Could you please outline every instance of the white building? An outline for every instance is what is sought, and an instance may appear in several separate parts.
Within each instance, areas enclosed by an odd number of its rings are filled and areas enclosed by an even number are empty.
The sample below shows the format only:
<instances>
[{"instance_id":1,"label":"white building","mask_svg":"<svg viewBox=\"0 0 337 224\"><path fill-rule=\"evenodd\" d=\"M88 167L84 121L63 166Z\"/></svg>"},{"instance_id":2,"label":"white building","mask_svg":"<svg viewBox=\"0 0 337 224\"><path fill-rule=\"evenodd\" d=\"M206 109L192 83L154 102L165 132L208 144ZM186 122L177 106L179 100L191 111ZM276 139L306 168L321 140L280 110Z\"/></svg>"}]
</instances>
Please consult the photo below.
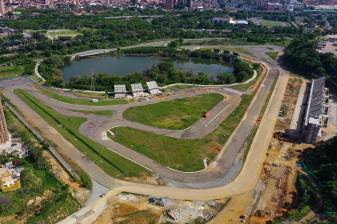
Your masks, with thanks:
<instances>
[{"instance_id":1,"label":"white building","mask_svg":"<svg viewBox=\"0 0 337 224\"><path fill-rule=\"evenodd\" d=\"M127 93L126 89L126 85L114 85L114 97L117 98L122 98L126 97Z\"/></svg>"},{"instance_id":2,"label":"white building","mask_svg":"<svg viewBox=\"0 0 337 224\"><path fill-rule=\"evenodd\" d=\"M145 95L144 92L144 91L143 87L141 83L134 83L136 84L131 84L132 95L135 97L141 97Z\"/></svg>"},{"instance_id":3,"label":"white building","mask_svg":"<svg viewBox=\"0 0 337 224\"><path fill-rule=\"evenodd\" d=\"M151 82L146 82L146 84L151 95L156 95L161 93L161 92L158 86L156 81L149 81Z\"/></svg>"}]
</instances>

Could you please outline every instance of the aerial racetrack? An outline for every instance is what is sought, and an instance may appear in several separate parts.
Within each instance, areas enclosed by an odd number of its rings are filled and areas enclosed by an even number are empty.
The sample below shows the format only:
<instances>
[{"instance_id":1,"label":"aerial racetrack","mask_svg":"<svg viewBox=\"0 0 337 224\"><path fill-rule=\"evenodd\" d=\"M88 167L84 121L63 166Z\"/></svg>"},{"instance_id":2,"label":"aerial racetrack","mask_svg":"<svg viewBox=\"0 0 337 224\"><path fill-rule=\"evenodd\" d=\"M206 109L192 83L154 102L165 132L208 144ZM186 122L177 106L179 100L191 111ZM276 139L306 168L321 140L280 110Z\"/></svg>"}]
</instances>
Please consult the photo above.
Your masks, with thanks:
<instances>
[{"instance_id":1,"label":"aerial racetrack","mask_svg":"<svg viewBox=\"0 0 337 224\"><path fill-rule=\"evenodd\" d=\"M169 87L161 96L155 97L148 101L140 102L124 99L106 99L93 102L85 98L47 88L42 88L23 90L15 90L16 94L42 116L52 126L60 131L62 135L66 138L91 160L96 162L100 167L112 176L119 177L139 176L149 172L160 173L163 178L180 182L193 182L194 177L190 180L184 180L185 171L192 172L207 172L207 168L215 159L243 117L254 95L251 93L245 94L239 91L225 88L223 84L228 82L219 75L215 78L199 80L200 84L219 84L217 85L190 86L173 92ZM240 73L246 80L253 69L258 67L253 63L248 64L233 53L201 50L199 51L185 51L183 56L202 57L221 63L226 60L231 61L234 67L233 73ZM186 74L186 72L176 71L172 65L159 63L143 73L138 81L142 82L145 77L152 77L154 72L159 69L165 77ZM135 48L123 53L134 54L147 53L154 50L156 54L167 54L167 49L157 48ZM195 77L206 77L207 75L189 73L188 77L195 81ZM246 70L238 65L244 63L252 70ZM126 75L126 79L117 79L117 81L125 80L129 81L130 75ZM230 158L234 157L235 153L229 150ZM158 75L157 80L161 80L162 76ZM174 80L167 79L169 83ZM63 128L58 128L60 123ZM209 175L208 179L214 178ZM176 55L178 51L173 51ZM251 85L255 84L255 79ZM112 75L110 78L115 79Z\"/></svg>"},{"instance_id":2,"label":"aerial racetrack","mask_svg":"<svg viewBox=\"0 0 337 224\"><path fill-rule=\"evenodd\" d=\"M82 102L74 104L70 102L63 102L55 97L51 98L44 94L29 81L23 79L18 82L1 84L7 86L4 93L21 110L24 106L15 94L10 91L14 89L24 89L30 94L29 98L34 98L41 101L41 105L46 106L59 113L68 116L68 123L74 117L83 117L88 120L79 127L78 132L99 145L105 146L105 150L112 152L116 159L131 162L125 163L126 167L137 164L138 173L130 176L147 173L149 170L177 186L191 188L209 188L207 189L197 189L191 189L188 194L184 188L174 188L174 194L169 187L154 187L147 185L139 185L108 178L105 174L100 171L102 168L101 164L105 159L98 157L94 164L83 159L76 149L67 144L63 145L69 155L73 157L80 166L87 170L91 178L104 186L113 187L117 183L125 187L117 187L112 194L124 191L133 193L148 194L156 196L168 196L174 198L191 200L196 194L200 195L200 200L208 200L214 198L220 198L239 193L253 187L252 183L255 181L260 165L252 170L252 155L248 155L249 159L245 162L244 170L251 168L250 176L252 181L244 185L240 185L240 191L236 190L242 178L248 180L244 175L247 171L242 171L243 177L241 174L232 182L235 177L221 181L231 167L242 146L250 134L255 124L254 120L261 116L265 102L277 76L276 72L271 72L264 80L260 79L263 87L255 91L242 95L242 92L224 87L205 87L182 88L175 94L171 96L140 102L130 101L126 104L95 106L89 106ZM121 112L134 105L141 106L158 103L164 101L171 101L180 98L194 97L194 94L186 97L185 92L201 91L196 95L208 94L211 89L217 89L221 89L223 95L231 95L232 97L224 99L237 99L236 106L228 108L239 108L245 97L250 97L247 107L241 120L235 129L235 134L229 137L225 146L226 150L222 150L215 159L217 165L213 168L220 168L221 172L208 172L208 168L197 172L182 172L170 169L143 155L110 139L116 137L115 133L108 131L112 128L124 126L131 129L135 126L143 128L149 133L159 131L157 127L145 125L141 123L130 121L124 118ZM189 135L206 137L209 133L201 133L188 129L184 130L174 130L166 129L156 134L176 140L190 140ZM121 167L116 161L116 168L118 175L114 174L112 176L122 178L129 175L121 175ZM33 111L26 115L40 121L36 124L44 122ZM259 154L255 155L258 151L254 150L248 154L254 154L255 159L260 160L264 152L260 150ZM228 114L223 117L212 113L209 118L215 120L228 118ZM63 144L62 136L55 132L52 136L60 140L55 144ZM221 126L221 122L217 121L215 127L210 128L214 130ZM69 97L67 93L57 92L56 95ZM96 111L112 111L97 115ZM113 116L117 116L117 123L113 123ZM41 127L42 133L47 134L45 128ZM230 115L237 115L238 113L231 111ZM115 146L122 146L117 152ZM47 122L43 126L50 126ZM57 123L60 128L63 124ZM187 135L183 132L188 130ZM110 118L108 123L106 117ZM220 134L218 138L223 138Z\"/></svg>"}]
</instances>

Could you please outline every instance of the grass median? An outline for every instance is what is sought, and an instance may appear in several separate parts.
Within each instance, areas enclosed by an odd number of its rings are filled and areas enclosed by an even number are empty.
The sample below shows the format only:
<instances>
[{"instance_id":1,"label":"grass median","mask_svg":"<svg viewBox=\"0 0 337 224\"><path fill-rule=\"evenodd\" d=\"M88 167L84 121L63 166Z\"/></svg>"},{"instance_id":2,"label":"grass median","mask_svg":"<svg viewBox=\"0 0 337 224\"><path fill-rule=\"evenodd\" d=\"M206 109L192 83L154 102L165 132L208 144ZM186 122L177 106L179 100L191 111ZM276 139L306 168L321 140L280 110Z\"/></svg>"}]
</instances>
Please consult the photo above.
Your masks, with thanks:
<instances>
[{"instance_id":1,"label":"grass median","mask_svg":"<svg viewBox=\"0 0 337 224\"><path fill-rule=\"evenodd\" d=\"M138 176L147 171L140 166L109 150L104 147L79 133L79 126L87 120L85 118L77 117L71 117L63 115L55 111L26 91L17 88L14 93L17 95L46 121L60 133L79 150L85 154L89 159L93 161L107 173L112 176L116 177L120 177Z\"/></svg>"},{"instance_id":2,"label":"grass median","mask_svg":"<svg viewBox=\"0 0 337 224\"><path fill-rule=\"evenodd\" d=\"M70 97L59 94L56 92L51 90L43 89L41 90L43 94L55 100L57 100L65 103L78 105L97 106L106 106L111 105L126 104L128 101L125 99L116 99L104 100L100 100L97 102L93 102L89 99L79 98L74 97Z\"/></svg>"},{"instance_id":3,"label":"grass median","mask_svg":"<svg viewBox=\"0 0 337 224\"><path fill-rule=\"evenodd\" d=\"M91 114L103 116L110 116L114 113L113 112L112 110L73 110L71 111L78 112L85 114Z\"/></svg>"},{"instance_id":4,"label":"grass median","mask_svg":"<svg viewBox=\"0 0 337 224\"><path fill-rule=\"evenodd\" d=\"M204 168L203 161L204 157L212 161L220 151L241 120L245 113L253 97L252 95L244 95L239 105L220 125L216 130L205 137L201 139L195 139L191 140L183 139L177 139L161 135L154 134L136 129L125 127L118 127L111 130L115 135L108 134L113 140L149 157L150 158L166 166L183 171L196 171Z\"/></svg>"},{"instance_id":5,"label":"grass median","mask_svg":"<svg viewBox=\"0 0 337 224\"><path fill-rule=\"evenodd\" d=\"M161 102L153 104L131 108L125 111L123 115L128 120L137 122L156 127L175 130L179 130L184 129L190 126L194 123L201 118L203 112L209 111L213 107L217 104L224 99L224 95L213 93L196 96L183 98L170 101Z\"/></svg>"}]
</instances>

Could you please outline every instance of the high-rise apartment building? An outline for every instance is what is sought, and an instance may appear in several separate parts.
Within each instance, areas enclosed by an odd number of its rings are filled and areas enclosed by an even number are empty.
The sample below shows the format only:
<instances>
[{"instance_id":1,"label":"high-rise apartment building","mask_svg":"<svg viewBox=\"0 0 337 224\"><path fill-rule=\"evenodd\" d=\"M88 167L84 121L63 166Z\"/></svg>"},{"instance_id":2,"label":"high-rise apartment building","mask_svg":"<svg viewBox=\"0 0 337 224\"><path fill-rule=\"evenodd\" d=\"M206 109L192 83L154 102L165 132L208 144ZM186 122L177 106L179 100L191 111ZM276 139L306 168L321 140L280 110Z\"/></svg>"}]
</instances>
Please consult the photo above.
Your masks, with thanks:
<instances>
[{"instance_id":1,"label":"high-rise apartment building","mask_svg":"<svg viewBox=\"0 0 337 224\"><path fill-rule=\"evenodd\" d=\"M0 144L3 144L9 141L9 135L6 123L3 107L0 101Z\"/></svg>"}]
</instances>

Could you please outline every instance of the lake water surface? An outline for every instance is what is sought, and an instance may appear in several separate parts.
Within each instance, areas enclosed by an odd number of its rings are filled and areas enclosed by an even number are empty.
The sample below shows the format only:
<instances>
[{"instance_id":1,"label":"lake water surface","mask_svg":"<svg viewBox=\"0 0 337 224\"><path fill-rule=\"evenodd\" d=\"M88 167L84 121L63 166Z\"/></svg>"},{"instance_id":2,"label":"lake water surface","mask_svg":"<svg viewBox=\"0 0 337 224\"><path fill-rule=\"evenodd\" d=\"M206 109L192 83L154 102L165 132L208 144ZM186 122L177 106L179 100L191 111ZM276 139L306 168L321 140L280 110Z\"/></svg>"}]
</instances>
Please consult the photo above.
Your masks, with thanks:
<instances>
[{"instance_id":1,"label":"lake water surface","mask_svg":"<svg viewBox=\"0 0 337 224\"><path fill-rule=\"evenodd\" d=\"M173 64L175 69L182 70L186 70L191 72L195 74L202 72L206 74L210 77L214 77L225 72L232 72L233 69L231 67L220 64L215 64L205 63L204 61L189 59L191 60L174 60L153 56L111 56L106 55L102 56L94 57L80 59L75 61L71 64L65 67L63 71L65 81L69 81L70 78L84 75L103 73L110 74L120 76L124 76L134 72L138 72L140 73L163 61L171 61Z\"/></svg>"}]
</instances>

